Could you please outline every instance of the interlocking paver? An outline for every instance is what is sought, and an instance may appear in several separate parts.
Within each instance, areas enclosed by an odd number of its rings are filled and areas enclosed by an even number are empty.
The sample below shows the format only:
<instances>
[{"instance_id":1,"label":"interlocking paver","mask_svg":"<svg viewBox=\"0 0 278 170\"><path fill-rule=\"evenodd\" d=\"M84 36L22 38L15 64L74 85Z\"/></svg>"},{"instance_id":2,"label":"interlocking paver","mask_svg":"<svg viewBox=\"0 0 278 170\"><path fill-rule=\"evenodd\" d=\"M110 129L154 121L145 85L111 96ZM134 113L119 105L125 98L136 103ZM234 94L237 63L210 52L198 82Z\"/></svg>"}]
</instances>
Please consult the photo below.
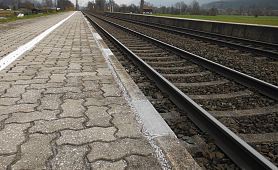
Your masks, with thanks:
<instances>
[{"instance_id":1,"label":"interlocking paver","mask_svg":"<svg viewBox=\"0 0 278 170\"><path fill-rule=\"evenodd\" d=\"M39 109L43 109L54 110L60 109L59 108L61 101L60 97L63 95L57 94L46 94L41 100L41 106L40 104Z\"/></svg>"},{"instance_id":2,"label":"interlocking paver","mask_svg":"<svg viewBox=\"0 0 278 170\"><path fill-rule=\"evenodd\" d=\"M117 114L117 116L114 116L114 119L112 121L114 125L118 128L118 130L116 134L119 137L128 137L133 138L140 137L141 135L141 131L140 133L141 128L137 123L135 115L131 113L123 113L121 114Z\"/></svg>"},{"instance_id":3,"label":"interlocking paver","mask_svg":"<svg viewBox=\"0 0 278 170\"><path fill-rule=\"evenodd\" d=\"M0 106L0 115L8 114L13 113L22 112L26 112L26 113L35 111L35 107L38 105L34 104L16 104L18 105L8 106Z\"/></svg>"},{"instance_id":4,"label":"interlocking paver","mask_svg":"<svg viewBox=\"0 0 278 170\"><path fill-rule=\"evenodd\" d=\"M118 89L116 84L103 84L103 87L101 88L104 92L104 95L105 97L110 96L121 96L121 93L119 87Z\"/></svg>"},{"instance_id":5,"label":"interlocking paver","mask_svg":"<svg viewBox=\"0 0 278 170\"><path fill-rule=\"evenodd\" d=\"M28 123L26 124L11 124L5 125L5 127L4 129L0 131L0 154L7 154L17 152L17 146L25 140L24 130L25 130L31 125Z\"/></svg>"},{"instance_id":6,"label":"interlocking paver","mask_svg":"<svg viewBox=\"0 0 278 170\"><path fill-rule=\"evenodd\" d=\"M23 123L30 122L38 120L51 120L56 119L56 115L60 112L57 110L52 111L48 110L43 110L41 111L37 111L26 113L21 112L17 113L13 113L11 117L4 122L9 123Z\"/></svg>"},{"instance_id":7,"label":"interlocking paver","mask_svg":"<svg viewBox=\"0 0 278 170\"><path fill-rule=\"evenodd\" d=\"M125 99L122 97L109 97L103 98L103 97L101 98L87 98L85 104L83 105L88 106L101 106L115 104L122 105L126 103Z\"/></svg>"},{"instance_id":8,"label":"interlocking paver","mask_svg":"<svg viewBox=\"0 0 278 170\"><path fill-rule=\"evenodd\" d=\"M21 159L17 161L13 166L12 164L12 169L16 170L17 169L46 169L46 163L48 159L52 154L52 151L50 143L55 137L55 135L54 135L33 134L29 136L29 140L21 146L21 153L20 155Z\"/></svg>"},{"instance_id":9,"label":"interlocking paver","mask_svg":"<svg viewBox=\"0 0 278 170\"><path fill-rule=\"evenodd\" d=\"M10 165L14 159L15 157L15 155L11 155L13 156L0 156L0 169L3 170L7 169L8 165Z\"/></svg>"},{"instance_id":10,"label":"interlocking paver","mask_svg":"<svg viewBox=\"0 0 278 170\"><path fill-rule=\"evenodd\" d=\"M53 16L49 16L30 20L18 21L14 23L2 24L0 26L0 40L1 38L0 47L0 51L3 52L0 56L0 59L4 56L18 48L20 46L26 43L32 39L43 31L47 29L56 23L63 18L67 17L70 13L65 13Z\"/></svg>"},{"instance_id":11,"label":"interlocking paver","mask_svg":"<svg viewBox=\"0 0 278 170\"><path fill-rule=\"evenodd\" d=\"M53 83L55 83L64 82L65 78L65 75L63 74L52 74L50 77L50 81L48 82Z\"/></svg>"},{"instance_id":12,"label":"interlocking paver","mask_svg":"<svg viewBox=\"0 0 278 170\"><path fill-rule=\"evenodd\" d=\"M85 109L83 105L82 106L83 101L82 99L78 100L67 99L61 106L63 110L63 111L60 116L63 117L80 117L84 116Z\"/></svg>"},{"instance_id":13,"label":"interlocking paver","mask_svg":"<svg viewBox=\"0 0 278 170\"><path fill-rule=\"evenodd\" d=\"M0 98L0 105L7 106L11 105L15 105L18 100L20 100L20 98Z\"/></svg>"},{"instance_id":14,"label":"interlocking paver","mask_svg":"<svg viewBox=\"0 0 278 170\"><path fill-rule=\"evenodd\" d=\"M34 133L50 133L57 132L62 130L69 129L75 130L82 129L83 127L82 123L86 120L83 118L63 118L65 119L60 119L48 121L41 120L43 121L36 121L34 126L31 127L33 128L30 128L29 132Z\"/></svg>"},{"instance_id":15,"label":"interlocking paver","mask_svg":"<svg viewBox=\"0 0 278 170\"><path fill-rule=\"evenodd\" d=\"M43 90L26 90L26 92L22 94L22 99L17 103L37 103L40 98L41 98L41 93L42 95Z\"/></svg>"},{"instance_id":16,"label":"interlocking paver","mask_svg":"<svg viewBox=\"0 0 278 170\"><path fill-rule=\"evenodd\" d=\"M70 73L66 76L71 77L92 77L96 76L96 72L80 72L78 73Z\"/></svg>"},{"instance_id":17,"label":"interlocking paver","mask_svg":"<svg viewBox=\"0 0 278 170\"><path fill-rule=\"evenodd\" d=\"M84 146L78 146L80 147L73 146L69 146L65 145L67 146L62 146L58 148L58 153L54 158L51 163L52 164L52 168L56 170L82 170L88 168L84 162L86 161L85 158L86 154L89 149L88 147Z\"/></svg>"},{"instance_id":18,"label":"interlocking paver","mask_svg":"<svg viewBox=\"0 0 278 170\"><path fill-rule=\"evenodd\" d=\"M93 127L87 129L76 131L70 130L66 130L61 132L61 137L57 140L57 144L61 145L62 144L74 144L79 145L91 142L98 141L112 141L117 139L113 136L114 132L115 134L116 128L112 127L105 128L99 127Z\"/></svg>"},{"instance_id":19,"label":"interlocking paver","mask_svg":"<svg viewBox=\"0 0 278 170\"><path fill-rule=\"evenodd\" d=\"M48 79L33 79L31 80L18 80L14 83L17 84L23 85L30 84L41 84L46 83Z\"/></svg>"},{"instance_id":20,"label":"interlocking paver","mask_svg":"<svg viewBox=\"0 0 278 170\"><path fill-rule=\"evenodd\" d=\"M7 90L7 92L3 95L1 96L6 97L21 97L19 96L25 92L25 88L29 85L13 85L12 87Z\"/></svg>"},{"instance_id":21,"label":"interlocking paver","mask_svg":"<svg viewBox=\"0 0 278 170\"><path fill-rule=\"evenodd\" d=\"M0 72L0 129L0 154L6 154L0 156L0 168L8 166L12 169L107 169L161 169L154 154L154 150L141 132L142 127L136 120L135 114L129 106L116 82L81 13L77 13L46 37L31 50L27 52L16 61ZM41 30L52 26L54 22L64 17L60 15L55 19L46 20L47 24L38 28ZM33 28L30 35L34 35Z\"/></svg>"},{"instance_id":22,"label":"interlocking paver","mask_svg":"<svg viewBox=\"0 0 278 170\"><path fill-rule=\"evenodd\" d=\"M9 88L10 88L10 83L6 82L1 82L0 85L0 95L4 94L5 91Z\"/></svg>"},{"instance_id":23,"label":"interlocking paver","mask_svg":"<svg viewBox=\"0 0 278 170\"><path fill-rule=\"evenodd\" d=\"M0 115L0 122L3 121L3 120L8 118L8 115Z\"/></svg>"},{"instance_id":24,"label":"interlocking paver","mask_svg":"<svg viewBox=\"0 0 278 170\"><path fill-rule=\"evenodd\" d=\"M108 114L107 110L109 109L108 107L90 106L86 112L86 114L89 119L89 121L85 124L88 126L95 126L108 127L112 125L110 122L111 118L112 119L111 115Z\"/></svg>"},{"instance_id":25,"label":"interlocking paver","mask_svg":"<svg viewBox=\"0 0 278 170\"><path fill-rule=\"evenodd\" d=\"M53 94L64 93L68 92L79 93L81 92L80 88L76 87L62 87L60 88L54 87L50 88L46 88L48 89L43 93L46 94Z\"/></svg>"},{"instance_id":26,"label":"interlocking paver","mask_svg":"<svg viewBox=\"0 0 278 170\"><path fill-rule=\"evenodd\" d=\"M84 81L83 85L84 87L83 91L99 91L101 87L101 86L98 81Z\"/></svg>"},{"instance_id":27,"label":"interlocking paver","mask_svg":"<svg viewBox=\"0 0 278 170\"><path fill-rule=\"evenodd\" d=\"M132 154L137 155L143 155L147 156L151 154L153 152L151 147L146 140L142 139L141 140L133 139L119 139L119 140L112 142L108 143L100 142L96 142L90 145L92 149L88 155L89 162L93 162L100 159L111 160L115 160L120 159Z\"/></svg>"},{"instance_id":28,"label":"interlocking paver","mask_svg":"<svg viewBox=\"0 0 278 170\"><path fill-rule=\"evenodd\" d=\"M95 170L110 170L114 169L115 170L125 170L126 166L127 168L127 163L125 161L121 160L119 161L114 162L102 161L97 161L91 164L91 168Z\"/></svg>"}]
</instances>

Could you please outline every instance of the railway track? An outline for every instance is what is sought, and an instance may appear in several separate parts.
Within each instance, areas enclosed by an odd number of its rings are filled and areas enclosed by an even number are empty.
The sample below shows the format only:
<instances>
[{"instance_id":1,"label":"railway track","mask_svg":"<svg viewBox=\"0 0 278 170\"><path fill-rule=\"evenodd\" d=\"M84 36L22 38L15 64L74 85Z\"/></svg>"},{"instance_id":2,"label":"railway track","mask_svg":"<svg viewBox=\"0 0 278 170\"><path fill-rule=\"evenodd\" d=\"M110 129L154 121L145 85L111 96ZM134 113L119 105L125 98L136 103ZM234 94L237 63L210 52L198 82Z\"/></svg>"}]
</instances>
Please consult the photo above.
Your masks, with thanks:
<instances>
[{"instance_id":1,"label":"railway track","mask_svg":"<svg viewBox=\"0 0 278 170\"><path fill-rule=\"evenodd\" d=\"M105 19L119 24L141 33L152 37L177 47L203 57L210 60L252 76L278 86L278 61L274 59L267 57L267 55L262 55L258 53L253 52L249 52L245 50L240 50L236 48L232 48L228 46L210 41L205 41L196 39L189 36L176 34L172 32L162 30L158 28L154 28L146 26L142 24L136 24L129 22L102 16L98 16Z\"/></svg>"},{"instance_id":2,"label":"railway track","mask_svg":"<svg viewBox=\"0 0 278 170\"><path fill-rule=\"evenodd\" d=\"M252 52L261 54L274 59L277 60L278 58L278 44L267 43L267 42L253 40L236 37L207 32L201 31L185 28L168 25L163 25L156 23L150 23L121 18L111 15L105 15L120 20L145 26L162 30L176 34L178 34L184 36L184 35L207 41L214 42L221 45L229 46L233 48L240 49Z\"/></svg>"},{"instance_id":3,"label":"railway track","mask_svg":"<svg viewBox=\"0 0 278 170\"><path fill-rule=\"evenodd\" d=\"M278 165L277 156L278 148L277 127L278 123L277 116L278 111L277 96L278 87L226 67L222 67L220 64L205 60L201 57L192 54L173 46L141 34L109 21L86 14L96 28L100 31L123 52L127 54L130 58L140 69L144 71L149 78L155 81L157 86L170 97L173 102L181 109L186 112L191 120L201 129L209 133L213 138L218 146L235 162L242 168L251 169L278 169L274 164ZM260 154L246 143L251 145L261 153ZM261 155L262 154L268 158L271 162Z\"/></svg>"}]
</instances>

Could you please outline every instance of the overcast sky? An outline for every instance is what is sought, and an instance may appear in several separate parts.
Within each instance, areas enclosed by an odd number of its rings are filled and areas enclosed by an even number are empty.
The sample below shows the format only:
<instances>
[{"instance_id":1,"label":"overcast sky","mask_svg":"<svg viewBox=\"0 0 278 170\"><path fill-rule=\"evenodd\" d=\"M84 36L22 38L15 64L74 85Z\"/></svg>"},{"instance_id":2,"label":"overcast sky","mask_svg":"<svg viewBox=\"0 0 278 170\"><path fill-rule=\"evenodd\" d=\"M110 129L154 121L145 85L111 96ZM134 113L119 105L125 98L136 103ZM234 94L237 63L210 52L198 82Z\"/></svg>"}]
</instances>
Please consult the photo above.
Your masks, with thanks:
<instances>
[{"instance_id":1,"label":"overcast sky","mask_svg":"<svg viewBox=\"0 0 278 170\"><path fill-rule=\"evenodd\" d=\"M129 4L133 1L135 1L136 3L136 0L113 0L118 4ZM78 0L79 4L83 6L86 6L89 0ZM77 0L71 0L75 5L75 1ZM138 1L138 5L139 4L139 0L137 0Z\"/></svg>"}]
</instances>

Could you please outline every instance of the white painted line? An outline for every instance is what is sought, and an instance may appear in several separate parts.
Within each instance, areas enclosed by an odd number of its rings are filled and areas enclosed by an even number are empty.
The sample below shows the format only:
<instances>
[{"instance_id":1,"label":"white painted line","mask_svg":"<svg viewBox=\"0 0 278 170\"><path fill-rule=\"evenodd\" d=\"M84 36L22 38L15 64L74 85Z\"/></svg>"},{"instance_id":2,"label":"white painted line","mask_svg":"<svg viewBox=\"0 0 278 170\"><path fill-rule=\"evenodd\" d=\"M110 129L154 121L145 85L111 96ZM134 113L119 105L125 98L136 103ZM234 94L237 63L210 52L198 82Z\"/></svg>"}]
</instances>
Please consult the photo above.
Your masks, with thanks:
<instances>
[{"instance_id":1,"label":"white painted line","mask_svg":"<svg viewBox=\"0 0 278 170\"><path fill-rule=\"evenodd\" d=\"M102 37L97 33L93 33L94 38L98 40L102 40Z\"/></svg>"},{"instance_id":2,"label":"white painted line","mask_svg":"<svg viewBox=\"0 0 278 170\"><path fill-rule=\"evenodd\" d=\"M104 54L108 57L111 55L114 55L112 51L108 48L104 48L102 49Z\"/></svg>"},{"instance_id":3,"label":"white painted line","mask_svg":"<svg viewBox=\"0 0 278 170\"><path fill-rule=\"evenodd\" d=\"M0 61L0 71L7 67L7 66L13 62L19 57L27 51L32 49L32 48L49 34L61 25L76 13L76 11L69 16L53 26L42 33L27 43L21 46L16 50L3 57Z\"/></svg>"}]
</instances>

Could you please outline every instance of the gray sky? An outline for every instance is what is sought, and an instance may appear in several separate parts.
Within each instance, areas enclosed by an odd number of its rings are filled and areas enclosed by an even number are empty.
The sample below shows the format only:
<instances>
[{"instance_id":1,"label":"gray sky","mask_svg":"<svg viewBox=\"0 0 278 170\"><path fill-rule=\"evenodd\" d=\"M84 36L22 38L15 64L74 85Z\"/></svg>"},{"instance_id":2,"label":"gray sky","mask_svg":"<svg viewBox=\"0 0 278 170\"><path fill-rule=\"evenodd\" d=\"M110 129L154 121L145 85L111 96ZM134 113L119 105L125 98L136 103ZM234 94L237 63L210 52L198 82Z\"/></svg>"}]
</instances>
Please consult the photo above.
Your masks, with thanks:
<instances>
[{"instance_id":1,"label":"gray sky","mask_svg":"<svg viewBox=\"0 0 278 170\"><path fill-rule=\"evenodd\" d=\"M129 4L133 1L136 2L136 0L113 0L118 4ZM89 0L78 0L79 4L83 6L86 6ZM77 0L71 0L75 5L75 1ZM137 0L138 2L139 5L139 0Z\"/></svg>"}]
</instances>

